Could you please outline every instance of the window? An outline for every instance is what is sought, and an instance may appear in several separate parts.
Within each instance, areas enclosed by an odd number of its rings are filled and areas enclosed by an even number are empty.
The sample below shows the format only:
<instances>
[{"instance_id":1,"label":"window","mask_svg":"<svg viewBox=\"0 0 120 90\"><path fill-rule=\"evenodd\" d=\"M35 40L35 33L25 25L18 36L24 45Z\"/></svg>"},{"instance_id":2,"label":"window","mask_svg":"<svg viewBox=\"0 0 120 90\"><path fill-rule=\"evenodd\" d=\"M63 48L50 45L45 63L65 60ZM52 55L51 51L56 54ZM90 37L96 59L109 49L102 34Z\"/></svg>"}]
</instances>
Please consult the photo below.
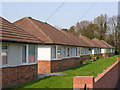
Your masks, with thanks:
<instances>
[{"instance_id":1,"label":"window","mask_svg":"<svg viewBox=\"0 0 120 90\"><path fill-rule=\"evenodd\" d=\"M58 58L61 58L61 48L62 47L58 46L57 55Z\"/></svg>"},{"instance_id":2,"label":"window","mask_svg":"<svg viewBox=\"0 0 120 90\"><path fill-rule=\"evenodd\" d=\"M91 54L92 53L92 49L90 47L89 49L89 54Z\"/></svg>"},{"instance_id":3,"label":"window","mask_svg":"<svg viewBox=\"0 0 120 90\"><path fill-rule=\"evenodd\" d=\"M27 50L26 46L22 46L22 63L26 63L27 59L26 58L26 50L27 52L26 48Z\"/></svg>"},{"instance_id":4,"label":"window","mask_svg":"<svg viewBox=\"0 0 120 90\"><path fill-rule=\"evenodd\" d=\"M76 56L78 56L78 48L76 48Z\"/></svg>"},{"instance_id":5,"label":"window","mask_svg":"<svg viewBox=\"0 0 120 90\"><path fill-rule=\"evenodd\" d=\"M81 48L79 48L79 55L81 55Z\"/></svg>"},{"instance_id":6,"label":"window","mask_svg":"<svg viewBox=\"0 0 120 90\"><path fill-rule=\"evenodd\" d=\"M101 53L101 47L99 50L99 53Z\"/></svg>"},{"instance_id":7,"label":"window","mask_svg":"<svg viewBox=\"0 0 120 90\"><path fill-rule=\"evenodd\" d=\"M68 48L67 48L67 56L69 57L70 56L69 51L70 53L70 49Z\"/></svg>"},{"instance_id":8,"label":"window","mask_svg":"<svg viewBox=\"0 0 120 90\"><path fill-rule=\"evenodd\" d=\"M8 64L7 58L8 52L7 53L8 46L6 45L2 45L2 65Z\"/></svg>"},{"instance_id":9,"label":"window","mask_svg":"<svg viewBox=\"0 0 120 90\"><path fill-rule=\"evenodd\" d=\"M56 46L53 46L52 53L53 58L56 58Z\"/></svg>"},{"instance_id":10,"label":"window","mask_svg":"<svg viewBox=\"0 0 120 90\"><path fill-rule=\"evenodd\" d=\"M66 57L66 48L64 46L64 57Z\"/></svg>"},{"instance_id":11,"label":"window","mask_svg":"<svg viewBox=\"0 0 120 90\"><path fill-rule=\"evenodd\" d=\"M72 48L70 48L70 56L72 56Z\"/></svg>"},{"instance_id":12,"label":"window","mask_svg":"<svg viewBox=\"0 0 120 90\"><path fill-rule=\"evenodd\" d=\"M81 48L81 55L83 55L83 48Z\"/></svg>"},{"instance_id":13,"label":"window","mask_svg":"<svg viewBox=\"0 0 120 90\"><path fill-rule=\"evenodd\" d=\"M29 45L29 49L28 47L29 51L29 58L28 56L29 63L34 63L35 61L35 46L33 45Z\"/></svg>"}]
</instances>

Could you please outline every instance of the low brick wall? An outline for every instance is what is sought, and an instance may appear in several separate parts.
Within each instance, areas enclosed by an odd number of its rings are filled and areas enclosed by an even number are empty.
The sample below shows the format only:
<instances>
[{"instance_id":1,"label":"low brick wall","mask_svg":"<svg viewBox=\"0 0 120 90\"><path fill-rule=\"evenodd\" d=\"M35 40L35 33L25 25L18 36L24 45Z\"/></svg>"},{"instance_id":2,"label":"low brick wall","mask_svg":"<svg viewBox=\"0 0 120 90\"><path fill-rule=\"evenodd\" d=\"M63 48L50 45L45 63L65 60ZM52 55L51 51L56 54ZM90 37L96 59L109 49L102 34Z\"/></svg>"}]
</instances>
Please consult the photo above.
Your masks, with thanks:
<instances>
[{"instance_id":1,"label":"low brick wall","mask_svg":"<svg viewBox=\"0 0 120 90\"><path fill-rule=\"evenodd\" d=\"M111 66L106 68L108 69L104 70L103 71L100 75L99 73L95 79L94 76L77 76L73 78L73 88L92 88L90 89L97 88L115 88L120 77L120 57L118 58L117 59L117 60L114 64L110 65Z\"/></svg>"},{"instance_id":2,"label":"low brick wall","mask_svg":"<svg viewBox=\"0 0 120 90\"><path fill-rule=\"evenodd\" d=\"M110 57L115 55L114 51L113 53L102 53L102 57Z\"/></svg>"},{"instance_id":3,"label":"low brick wall","mask_svg":"<svg viewBox=\"0 0 120 90\"><path fill-rule=\"evenodd\" d=\"M81 65L83 60L88 60L90 57L90 55L84 55L84 56L73 58L68 58L60 60L50 60L52 61L48 60L50 61L42 60L38 60L38 73L49 73L62 71L73 67L80 66Z\"/></svg>"},{"instance_id":4,"label":"low brick wall","mask_svg":"<svg viewBox=\"0 0 120 90\"><path fill-rule=\"evenodd\" d=\"M93 54L94 57L102 57L102 54Z\"/></svg>"},{"instance_id":5,"label":"low brick wall","mask_svg":"<svg viewBox=\"0 0 120 90\"><path fill-rule=\"evenodd\" d=\"M14 86L14 85L26 82L28 82L36 78L37 78L38 75L37 70L37 64L33 64L35 65L26 65L22 66L10 67L6 67L2 68L2 88Z\"/></svg>"},{"instance_id":6,"label":"low brick wall","mask_svg":"<svg viewBox=\"0 0 120 90\"><path fill-rule=\"evenodd\" d=\"M38 60L38 73L51 73L51 61L49 60L50 61L46 60Z\"/></svg>"}]
</instances>

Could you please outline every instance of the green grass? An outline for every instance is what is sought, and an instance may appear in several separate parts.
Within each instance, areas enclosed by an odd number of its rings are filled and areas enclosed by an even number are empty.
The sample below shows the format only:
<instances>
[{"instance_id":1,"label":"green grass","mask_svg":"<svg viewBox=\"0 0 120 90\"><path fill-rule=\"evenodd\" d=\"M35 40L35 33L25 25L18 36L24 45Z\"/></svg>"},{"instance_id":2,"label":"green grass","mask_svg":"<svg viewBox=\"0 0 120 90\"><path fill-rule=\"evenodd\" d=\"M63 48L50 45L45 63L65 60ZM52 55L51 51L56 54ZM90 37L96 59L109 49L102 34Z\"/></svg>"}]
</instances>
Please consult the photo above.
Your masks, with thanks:
<instances>
[{"instance_id":1,"label":"green grass","mask_svg":"<svg viewBox=\"0 0 120 90\"><path fill-rule=\"evenodd\" d=\"M105 69L111 65L116 61L118 56L117 55L115 56L104 59L102 58L96 61L89 64L82 65L71 69L70 70L66 70L62 73L64 73L68 75L54 76L47 77L37 80L36 80L26 83L21 84L14 87L15 88L73 88L73 77L78 76L92 76L96 77L98 73L102 73L103 69Z\"/></svg>"}]
</instances>

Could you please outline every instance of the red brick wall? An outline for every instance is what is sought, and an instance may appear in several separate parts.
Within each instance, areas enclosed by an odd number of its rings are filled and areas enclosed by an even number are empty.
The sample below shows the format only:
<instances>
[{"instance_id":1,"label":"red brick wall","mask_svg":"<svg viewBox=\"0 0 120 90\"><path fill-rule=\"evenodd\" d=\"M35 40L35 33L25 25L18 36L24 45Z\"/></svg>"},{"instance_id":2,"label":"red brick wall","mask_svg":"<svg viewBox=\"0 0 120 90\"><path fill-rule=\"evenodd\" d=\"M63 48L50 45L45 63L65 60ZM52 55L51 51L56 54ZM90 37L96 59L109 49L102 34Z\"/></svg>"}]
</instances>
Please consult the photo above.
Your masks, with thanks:
<instances>
[{"instance_id":1,"label":"red brick wall","mask_svg":"<svg viewBox=\"0 0 120 90\"><path fill-rule=\"evenodd\" d=\"M115 88L118 81L120 77L120 57L118 58L117 59L117 60L114 64L110 65L111 66L106 68L108 69L104 70L103 71L100 75L99 73L95 79L94 76L77 76L73 78L73 88L84 88L86 84L86 88L92 88L90 89L97 88Z\"/></svg>"},{"instance_id":2,"label":"red brick wall","mask_svg":"<svg viewBox=\"0 0 120 90\"><path fill-rule=\"evenodd\" d=\"M114 51L113 53L104 53L103 52L102 57L107 57L114 56L115 55Z\"/></svg>"},{"instance_id":3,"label":"red brick wall","mask_svg":"<svg viewBox=\"0 0 120 90\"><path fill-rule=\"evenodd\" d=\"M22 66L10 67L6 67L2 68L2 87L5 88L3 87L8 87L21 83L27 82L32 80L38 77L36 76L38 75L37 72L37 64L33 64L35 65L26 65Z\"/></svg>"},{"instance_id":4,"label":"red brick wall","mask_svg":"<svg viewBox=\"0 0 120 90\"><path fill-rule=\"evenodd\" d=\"M38 73L51 73L51 61L42 60L38 60Z\"/></svg>"},{"instance_id":5,"label":"red brick wall","mask_svg":"<svg viewBox=\"0 0 120 90\"><path fill-rule=\"evenodd\" d=\"M93 54L94 57L102 57L102 54Z\"/></svg>"},{"instance_id":6,"label":"red brick wall","mask_svg":"<svg viewBox=\"0 0 120 90\"><path fill-rule=\"evenodd\" d=\"M81 65L83 60L87 60L91 57L88 55L84 55L84 56L73 58L68 58L60 60L54 60L50 61L42 60L38 60L38 73L46 73L57 72L67 69Z\"/></svg>"}]
</instances>

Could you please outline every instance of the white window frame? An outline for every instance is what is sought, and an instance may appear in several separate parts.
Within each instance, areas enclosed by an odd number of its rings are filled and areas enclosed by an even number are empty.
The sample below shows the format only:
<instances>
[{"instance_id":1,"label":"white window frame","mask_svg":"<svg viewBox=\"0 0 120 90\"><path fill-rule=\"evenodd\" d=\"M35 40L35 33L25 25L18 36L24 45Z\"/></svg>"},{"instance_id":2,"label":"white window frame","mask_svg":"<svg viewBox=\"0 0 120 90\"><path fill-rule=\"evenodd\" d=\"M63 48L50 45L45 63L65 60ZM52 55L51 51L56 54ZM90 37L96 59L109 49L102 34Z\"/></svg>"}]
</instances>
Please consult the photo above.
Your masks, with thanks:
<instances>
[{"instance_id":1,"label":"white window frame","mask_svg":"<svg viewBox=\"0 0 120 90\"><path fill-rule=\"evenodd\" d=\"M28 54L28 45L22 45L21 48L21 64L24 64L28 63L28 56L27 58ZM22 46L26 46L26 62L24 63L22 61L22 56L23 58L22 53Z\"/></svg>"},{"instance_id":2,"label":"white window frame","mask_svg":"<svg viewBox=\"0 0 120 90\"><path fill-rule=\"evenodd\" d=\"M33 64L37 63L37 56L36 53L37 55L36 45L34 45L35 47L35 62L33 63L29 63L29 57L28 59L29 53L29 47L28 46L30 45L22 45L21 48L21 64L25 65L23 64L27 65L25 64ZM23 63L22 60L22 46L26 46L26 63Z\"/></svg>"},{"instance_id":3,"label":"white window frame","mask_svg":"<svg viewBox=\"0 0 120 90\"><path fill-rule=\"evenodd\" d=\"M81 47L79 47L79 54L81 57Z\"/></svg>"},{"instance_id":4,"label":"white window frame","mask_svg":"<svg viewBox=\"0 0 120 90\"><path fill-rule=\"evenodd\" d=\"M8 45L4 45L7 46L7 49L2 49L2 52L4 50L5 52L7 52L7 64L1 64L2 66L8 66ZM2 55L1 55L1 58L2 58ZM2 61L2 59L1 60ZM2 45L3 46L3 45ZM2 54L2 53L1 53ZM2 63L2 62L1 63Z\"/></svg>"},{"instance_id":5,"label":"white window frame","mask_svg":"<svg viewBox=\"0 0 120 90\"><path fill-rule=\"evenodd\" d=\"M37 57L36 59L37 55L36 57L37 54L36 45L33 45L35 49L35 62L31 62L34 63L38 62L36 61ZM27 45L28 57L28 64L29 62L29 46L31 45ZM27 55L26 54L26 56L27 56ZM30 62L30 64L31 64L31 63Z\"/></svg>"}]
</instances>

